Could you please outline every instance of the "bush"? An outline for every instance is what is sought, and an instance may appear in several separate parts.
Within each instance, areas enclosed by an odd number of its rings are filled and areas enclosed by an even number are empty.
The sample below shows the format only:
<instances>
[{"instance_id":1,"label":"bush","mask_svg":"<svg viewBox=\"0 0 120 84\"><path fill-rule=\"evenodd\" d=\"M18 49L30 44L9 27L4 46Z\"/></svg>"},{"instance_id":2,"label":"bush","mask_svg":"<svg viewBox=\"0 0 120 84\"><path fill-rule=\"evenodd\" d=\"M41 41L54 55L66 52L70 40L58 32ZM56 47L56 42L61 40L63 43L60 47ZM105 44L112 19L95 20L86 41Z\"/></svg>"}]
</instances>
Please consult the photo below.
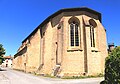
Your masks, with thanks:
<instances>
[{"instance_id":1,"label":"bush","mask_svg":"<svg viewBox=\"0 0 120 84\"><path fill-rule=\"evenodd\" d=\"M100 83L103 84L120 84L120 46L118 47L116 47L109 55L106 59L105 68L105 76L104 74L105 80Z\"/></svg>"},{"instance_id":2,"label":"bush","mask_svg":"<svg viewBox=\"0 0 120 84\"><path fill-rule=\"evenodd\" d=\"M4 60L4 59L1 55L0 57L0 64L2 64Z\"/></svg>"}]
</instances>

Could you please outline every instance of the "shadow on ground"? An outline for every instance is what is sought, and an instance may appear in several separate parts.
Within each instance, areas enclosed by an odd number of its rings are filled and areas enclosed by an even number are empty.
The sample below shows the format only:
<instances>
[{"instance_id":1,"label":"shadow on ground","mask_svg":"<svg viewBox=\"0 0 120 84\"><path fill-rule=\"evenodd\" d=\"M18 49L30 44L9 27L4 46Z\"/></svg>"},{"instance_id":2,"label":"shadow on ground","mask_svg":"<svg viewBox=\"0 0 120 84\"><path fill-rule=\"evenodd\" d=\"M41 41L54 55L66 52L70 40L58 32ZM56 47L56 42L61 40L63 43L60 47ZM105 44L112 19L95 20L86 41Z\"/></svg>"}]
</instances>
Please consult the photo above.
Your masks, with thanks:
<instances>
[{"instance_id":1,"label":"shadow on ground","mask_svg":"<svg viewBox=\"0 0 120 84\"><path fill-rule=\"evenodd\" d=\"M1 69L0 67L0 71L7 71L5 69Z\"/></svg>"}]
</instances>

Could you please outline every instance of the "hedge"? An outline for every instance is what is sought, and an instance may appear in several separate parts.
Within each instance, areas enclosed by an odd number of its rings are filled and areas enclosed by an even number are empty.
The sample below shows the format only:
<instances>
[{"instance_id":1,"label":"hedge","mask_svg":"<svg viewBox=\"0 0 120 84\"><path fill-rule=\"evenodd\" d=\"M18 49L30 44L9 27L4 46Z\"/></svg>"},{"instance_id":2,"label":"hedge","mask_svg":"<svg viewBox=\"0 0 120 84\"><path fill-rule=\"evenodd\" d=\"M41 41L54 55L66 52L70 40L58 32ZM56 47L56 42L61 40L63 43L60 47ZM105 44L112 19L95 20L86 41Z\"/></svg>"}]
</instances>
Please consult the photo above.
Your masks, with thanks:
<instances>
[{"instance_id":1,"label":"hedge","mask_svg":"<svg viewBox=\"0 0 120 84\"><path fill-rule=\"evenodd\" d=\"M105 78L106 79L99 84L120 84L120 46L118 47L116 47L109 55L106 59L105 66L105 74L104 76Z\"/></svg>"}]
</instances>

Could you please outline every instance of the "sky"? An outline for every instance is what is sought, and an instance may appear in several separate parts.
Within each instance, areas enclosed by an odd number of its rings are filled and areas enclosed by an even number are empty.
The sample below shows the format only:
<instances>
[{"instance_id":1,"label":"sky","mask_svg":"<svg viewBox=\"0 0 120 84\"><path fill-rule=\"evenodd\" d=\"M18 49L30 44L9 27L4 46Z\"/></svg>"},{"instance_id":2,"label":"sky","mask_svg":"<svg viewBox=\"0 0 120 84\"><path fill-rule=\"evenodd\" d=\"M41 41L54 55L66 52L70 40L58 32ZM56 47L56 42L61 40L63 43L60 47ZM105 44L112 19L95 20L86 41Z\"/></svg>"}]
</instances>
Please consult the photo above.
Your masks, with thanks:
<instances>
[{"instance_id":1,"label":"sky","mask_svg":"<svg viewBox=\"0 0 120 84\"><path fill-rule=\"evenodd\" d=\"M0 0L0 44L2 44L6 51L6 54L4 55L12 55L12 56L16 53L18 48L20 47L21 43L35 28L49 16L55 12L61 9L66 8L85 7L87 7L97 11L101 13L102 15L102 23L106 30L107 36L107 43L113 43L117 46L120 45L120 25L119 27L120 21L120 0Z\"/></svg>"}]
</instances>

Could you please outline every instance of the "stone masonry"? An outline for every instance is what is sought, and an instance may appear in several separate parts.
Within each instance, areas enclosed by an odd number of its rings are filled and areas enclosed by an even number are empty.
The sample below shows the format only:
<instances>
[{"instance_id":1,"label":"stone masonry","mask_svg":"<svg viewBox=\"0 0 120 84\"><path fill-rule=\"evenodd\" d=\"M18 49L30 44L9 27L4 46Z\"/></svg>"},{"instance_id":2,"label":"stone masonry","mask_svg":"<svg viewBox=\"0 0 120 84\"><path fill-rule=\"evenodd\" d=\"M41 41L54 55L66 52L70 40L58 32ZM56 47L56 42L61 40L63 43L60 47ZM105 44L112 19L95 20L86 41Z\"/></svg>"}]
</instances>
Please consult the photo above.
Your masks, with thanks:
<instances>
[{"instance_id":1,"label":"stone masonry","mask_svg":"<svg viewBox=\"0 0 120 84\"><path fill-rule=\"evenodd\" d=\"M108 55L107 48L106 31L101 22L101 15L100 13L88 8L84 7L82 8L78 8L62 9L50 16L44 21L26 38L22 42L22 44L18 50L14 57L13 64L13 68L27 72L33 72L45 75L46 74L48 74L54 76L61 76L61 77L66 76L70 76L91 75L96 75L104 72L105 57Z\"/></svg>"}]
</instances>

